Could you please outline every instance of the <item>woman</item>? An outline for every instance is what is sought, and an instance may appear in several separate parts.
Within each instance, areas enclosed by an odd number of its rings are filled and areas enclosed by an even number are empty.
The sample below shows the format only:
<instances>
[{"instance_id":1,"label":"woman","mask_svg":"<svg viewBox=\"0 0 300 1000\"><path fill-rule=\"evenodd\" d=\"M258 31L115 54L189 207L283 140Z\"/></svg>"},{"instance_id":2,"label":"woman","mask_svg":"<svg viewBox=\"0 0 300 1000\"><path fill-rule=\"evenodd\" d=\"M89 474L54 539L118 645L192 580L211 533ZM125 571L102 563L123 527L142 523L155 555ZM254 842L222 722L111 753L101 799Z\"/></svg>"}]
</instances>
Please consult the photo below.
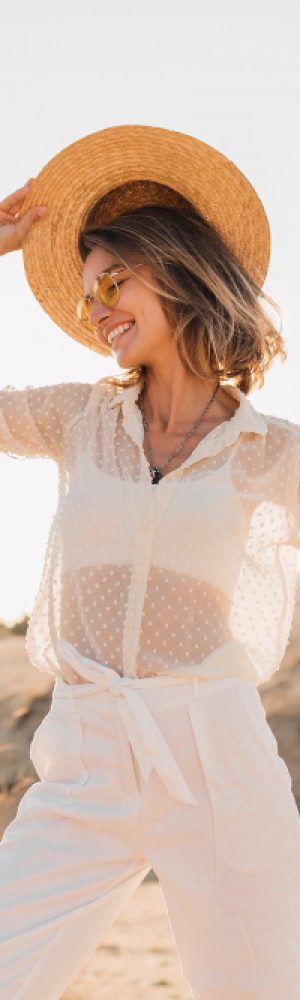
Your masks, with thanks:
<instances>
[{"instance_id":1,"label":"woman","mask_svg":"<svg viewBox=\"0 0 300 1000\"><path fill-rule=\"evenodd\" d=\"M0 848L1 888L0 998L57 999L109 929L116 916L152 866L159 877L181 966L195 998L297 1000L300 986L300 825L289 773L267 721L257 687L280 666L292 619L299 537L300 426L256 411L246 396L278 355L286 357L282 337L262 307L272 300L261 290L269 259L269 226L261 203L246 177L222 154L191 137L151 127L120 126L83 138L51 160L35 181L1 202L0 251L23 248L26 273L34 295L61 328L102 355L114 355L123 374L100 379L95 384L73 383L0 392L2 449L14 455L47 456L59 463L59 500L48 543L43 576L25 643L33 664L55 675L51 709L33 737L30 753L39 778L23 797L16 817L6 830Z\"/></svg>"}]
</instances>

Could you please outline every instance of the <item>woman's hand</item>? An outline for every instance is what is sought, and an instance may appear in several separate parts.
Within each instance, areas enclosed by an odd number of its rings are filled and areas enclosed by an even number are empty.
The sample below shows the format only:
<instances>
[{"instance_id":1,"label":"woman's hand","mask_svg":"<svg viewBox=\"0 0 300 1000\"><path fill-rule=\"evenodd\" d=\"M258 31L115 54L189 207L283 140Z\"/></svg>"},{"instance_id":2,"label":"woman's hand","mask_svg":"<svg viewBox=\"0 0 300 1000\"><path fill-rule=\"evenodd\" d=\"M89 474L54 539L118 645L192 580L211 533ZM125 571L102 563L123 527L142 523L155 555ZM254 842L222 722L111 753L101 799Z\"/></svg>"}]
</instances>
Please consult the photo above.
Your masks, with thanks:
<instances>
[{"instance_id":1,"label":"woman's hand","mask_svg":"<svg viewBox=\"0 0 300 1000\"><path fill-rule=\"evenodd\" d=\"M22 218L19 218L19 214L34 178L31 178L23 187L17 190L0 202L0 255L22 248L24 238L34 223L45 217L47 210L47 206L39 206L29 209Z\"/></svg>"}]
</instances>

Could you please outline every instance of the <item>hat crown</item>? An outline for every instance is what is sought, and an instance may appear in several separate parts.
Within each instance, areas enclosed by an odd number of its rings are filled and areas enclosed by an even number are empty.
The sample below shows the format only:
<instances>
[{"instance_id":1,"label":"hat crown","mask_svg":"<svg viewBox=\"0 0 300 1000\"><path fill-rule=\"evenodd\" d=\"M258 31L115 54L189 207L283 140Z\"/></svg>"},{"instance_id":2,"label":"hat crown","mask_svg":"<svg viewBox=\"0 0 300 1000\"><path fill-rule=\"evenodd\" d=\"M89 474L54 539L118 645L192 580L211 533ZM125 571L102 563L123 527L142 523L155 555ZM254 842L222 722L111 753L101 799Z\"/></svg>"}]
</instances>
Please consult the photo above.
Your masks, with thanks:
<instances>
[{"instance_id":1,"label":"hat crown","mask_svg":"<svg viewBox=\"0 0 300 1000\"><path fill-rule=\"evenodd\" d=\"M122 214L147 205L163 205L176 208L186 212L195 210L191 202L173 188L155 181L136 179L117 186L105 194L89 211L85 224L87 226L94 226L108 223Z\"/></svg>"}]
</instances>

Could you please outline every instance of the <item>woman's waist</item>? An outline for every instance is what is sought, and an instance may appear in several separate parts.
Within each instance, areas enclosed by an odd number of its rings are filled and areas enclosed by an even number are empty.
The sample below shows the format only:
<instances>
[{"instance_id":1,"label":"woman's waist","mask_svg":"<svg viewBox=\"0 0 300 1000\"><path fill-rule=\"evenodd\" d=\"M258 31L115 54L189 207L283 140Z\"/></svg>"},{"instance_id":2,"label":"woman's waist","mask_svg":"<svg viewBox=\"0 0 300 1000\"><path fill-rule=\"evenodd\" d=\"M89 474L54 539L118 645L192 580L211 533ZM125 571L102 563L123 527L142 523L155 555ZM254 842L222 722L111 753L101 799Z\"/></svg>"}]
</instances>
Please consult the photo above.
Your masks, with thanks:
<instances>
[{"instance_id":1,"label":"woman's waist","mask_svg":"<svg viewBox=\"0 0 300 1000\"><path fill-rule=\"evenodd\" d=\"M204 693L211 692L234 682L254 685L253 670L241 655L241 651L235 644L227 642L217 649L200 663L187 666L179 672L167 668L159 673L141 676L122 673L104 664L84 656L71 644L60 641L58 655L62 672L64 667L76 674L76 681L72 683L64 678L62 674L57 677L53 695L54 699L65 698L79 699L93 698L93 706L98 701L100 706L114 702L129 688L145 695L149 704L157 711L164 710L164 705L169 708L168 692L175 707L185 704Z\"/></svg>"}]
</instances>

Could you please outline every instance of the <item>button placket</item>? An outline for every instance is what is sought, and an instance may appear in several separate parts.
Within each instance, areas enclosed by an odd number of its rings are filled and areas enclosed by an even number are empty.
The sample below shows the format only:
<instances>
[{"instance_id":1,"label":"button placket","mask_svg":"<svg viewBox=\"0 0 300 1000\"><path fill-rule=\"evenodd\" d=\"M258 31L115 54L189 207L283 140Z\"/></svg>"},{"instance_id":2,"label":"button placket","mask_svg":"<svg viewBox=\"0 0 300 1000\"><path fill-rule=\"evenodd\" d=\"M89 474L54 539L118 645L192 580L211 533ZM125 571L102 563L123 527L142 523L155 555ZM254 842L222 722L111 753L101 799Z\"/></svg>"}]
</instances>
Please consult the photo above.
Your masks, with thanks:
<instances>
[{"instance_id":1,"label":"button placket","mask_svg":"<svg viewBox=\"0 0 300 1000\"><path fill-rule=\"evenodd\" d=\"M126 620L124 628L123 658L124 666L124 676L136 677L135 662L140 632L140 625L145 595L150 562L150 557L153 539L154 517L153 513L154 507L151 491L143 482L136 484L131 483L131 496L132 508L135 512L135 523L134 546L132 557L132 574L126 614Z\"/></svg>"}]
</instances>

